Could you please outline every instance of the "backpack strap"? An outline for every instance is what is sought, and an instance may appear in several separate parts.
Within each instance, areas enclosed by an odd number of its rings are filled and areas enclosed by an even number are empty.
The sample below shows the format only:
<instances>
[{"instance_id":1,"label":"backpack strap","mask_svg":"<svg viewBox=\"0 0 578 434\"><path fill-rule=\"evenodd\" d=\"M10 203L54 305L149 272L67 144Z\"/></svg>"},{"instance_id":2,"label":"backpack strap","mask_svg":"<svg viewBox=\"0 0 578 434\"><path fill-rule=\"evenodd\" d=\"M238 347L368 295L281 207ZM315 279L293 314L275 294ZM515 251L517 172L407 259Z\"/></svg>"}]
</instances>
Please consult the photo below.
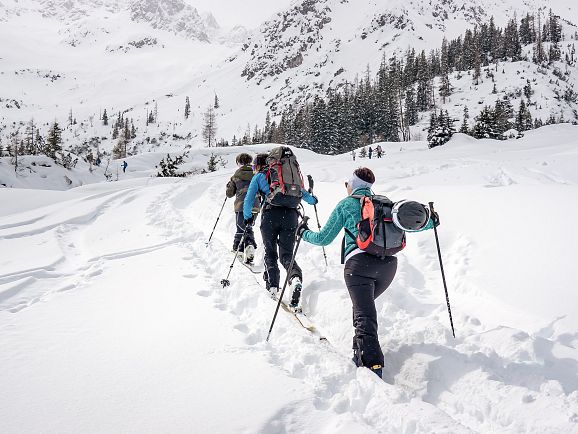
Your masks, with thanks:
<instances>
[{"instance_id":1,"label":"backpack strap","mask_svg":"<svg viewBox=\"0 0 578 434\"><path fill-rule=\"evenodd\" d=\"M341 252L341 264L344 264L345 258L345 234L342 239ZM352 235L354 234L346 228L345 227L343 228L347 235L348 235L354 240L356 240L356 236Z\"/></svg>"}]
</instances>

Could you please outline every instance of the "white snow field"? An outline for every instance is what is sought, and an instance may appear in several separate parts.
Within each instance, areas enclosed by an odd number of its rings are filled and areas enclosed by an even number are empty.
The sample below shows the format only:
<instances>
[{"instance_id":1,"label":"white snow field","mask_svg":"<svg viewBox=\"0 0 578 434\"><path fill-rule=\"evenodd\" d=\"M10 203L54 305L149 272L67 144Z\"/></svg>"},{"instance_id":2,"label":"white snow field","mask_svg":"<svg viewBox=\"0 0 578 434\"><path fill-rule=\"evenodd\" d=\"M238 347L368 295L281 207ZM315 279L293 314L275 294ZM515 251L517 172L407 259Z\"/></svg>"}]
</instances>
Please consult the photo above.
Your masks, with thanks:
<instances>
[{"instance_id":1,"label":"white snow field","mask_svg":"<svg viewBox=\"0 0 578 434\"><path fill-rule=\"evenodd\" d=\"M377 173L376 191L394 198L434 201L442 221L439 232L457 338L451 336L433 231L410 235L407 249L400 253L398 273L390 289L377 301L381 342L385 355L384 381L351 363L351 307L339 262L340 238L327 248L329 266L326 271L321 249L304 243L296 257L304 272L304 310L330 342L319 341L281 310L269 343L264 342L275 306L255 277L239 264L232 270L230 288L219 285L230 265L234 218L231 201L227 204L209 248L205 244L223 201L225 184L233 167L186 179L124 178L117 182L91 184L64 191L0 189L0 417L2 433L408 433L431 432L578 433L578 230L578 126L557 125L530 132L523 139L503 142L479 141L458 134L446 146L428 151L424 142L385 143L386 158L352 162L349 155L328 157L297 149L304 173L314 175L322 223L345 193L343 182L357 166L366 165ZM242 148L218 149L234 157ZM307 215L314 216L312 207L306 205Z\"/></svg>"}]
</instances>

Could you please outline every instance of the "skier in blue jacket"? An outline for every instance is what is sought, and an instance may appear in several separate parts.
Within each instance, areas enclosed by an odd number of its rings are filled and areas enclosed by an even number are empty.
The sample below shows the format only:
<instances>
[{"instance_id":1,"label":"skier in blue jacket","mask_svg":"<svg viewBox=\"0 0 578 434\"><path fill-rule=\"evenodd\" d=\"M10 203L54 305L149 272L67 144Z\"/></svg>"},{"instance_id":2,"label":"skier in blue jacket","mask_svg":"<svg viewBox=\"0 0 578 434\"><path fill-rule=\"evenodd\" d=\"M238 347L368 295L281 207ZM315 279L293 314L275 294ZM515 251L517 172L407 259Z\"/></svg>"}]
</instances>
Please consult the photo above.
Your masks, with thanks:
<instances>
[{"instance_id":1,"label":"skier in blue jacket","mask_svg":"<svg viewBox=\"0 0 578 434\"><path fill-rule=\"evenodd\" d=\"M290 264L295 241L295 234L298 224L299 215L296 207L291 207L276 205L275 200L269 201L270 188L265 172L267 165L266 161L268 154L258 154L255 158L253 164L254 175L249 185L244 202L243 211L245 223L252 225L256 216L252 212L257 193L261 194L265 199L261 220L261 231L265 252L265 272L263 277L266 283L267 288L274 297L278 296L280 276L278 264L278 259L287 271ZM288 280L292 290L290 306L297 312L300 308L300 298L303 278L301 269L295 261ZM311 205L317 204L317 198L302 188L302 200Z\"/></svg>"}]
</instances>

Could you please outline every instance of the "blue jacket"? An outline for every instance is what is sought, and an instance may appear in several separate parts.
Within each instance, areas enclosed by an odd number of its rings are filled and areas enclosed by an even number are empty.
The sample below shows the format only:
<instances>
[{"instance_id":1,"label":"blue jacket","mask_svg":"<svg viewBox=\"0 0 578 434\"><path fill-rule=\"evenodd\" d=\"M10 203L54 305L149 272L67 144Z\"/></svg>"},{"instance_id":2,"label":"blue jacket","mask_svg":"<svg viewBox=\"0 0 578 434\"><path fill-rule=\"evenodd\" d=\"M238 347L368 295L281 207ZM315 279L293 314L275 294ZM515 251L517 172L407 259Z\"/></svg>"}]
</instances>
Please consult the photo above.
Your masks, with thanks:
<instances>
[{"instance_id":1,"label":"blue jacket","mask_svg":"<svg viewBox=\"0 0 578 434\"><path fill-rule=\"evenodd\" d=\"M243 214L245 219L249 219L252 215L252 212L256 195L260 192L267 196L270 192L270 188L265 176L265 174L260 172L253 176L249 185L243 205ZM303 200L310 205L315 205L318 201L306 190L302 188Z\"/></svg>"},{"instance_id":2,"label":"blue jacket","mask_svg":"<svg viewBox=\"0 0 578 434\"><path fill-rule=\"evenodd\" d=\"M303 233L303 240L312 244L320 246L325 246L331 243L337 236L340 232L342 228L346 228L351 234L357 237L358 231L357 224L361 217L361 210L360 199L349 196L339 202L329 217L327 222L319 232L315 232L308 230ZM345 256L357 247L356 240L349 235L346 230L345 235ZM370 188L361 188L354 191L351 195L366 196L372 195ZM433 221L430 219L425 227L415 232L419 232L433 228Z\"/></svg>"}]
</instances>

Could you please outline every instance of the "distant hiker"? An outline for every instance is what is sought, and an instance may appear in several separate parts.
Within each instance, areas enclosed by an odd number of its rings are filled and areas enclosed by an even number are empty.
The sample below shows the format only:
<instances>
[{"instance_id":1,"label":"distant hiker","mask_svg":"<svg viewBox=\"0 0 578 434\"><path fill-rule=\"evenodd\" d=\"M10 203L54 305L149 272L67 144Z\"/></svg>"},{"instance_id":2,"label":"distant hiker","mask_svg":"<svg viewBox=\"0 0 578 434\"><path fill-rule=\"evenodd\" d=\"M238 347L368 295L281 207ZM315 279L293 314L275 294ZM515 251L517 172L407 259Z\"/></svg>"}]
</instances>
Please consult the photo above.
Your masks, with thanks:
<instances>
[{"instance_id":1,"label":"distant hiker","mask_svg":"<svg viewBox=\"0 0 578 434\"><path fill-rule=\"evenodd\" d=\"M101 161L100 157L97 157L96 160L95 164L97 165L95 166L100 166L101 162Z\"/></svg>"},{"instance_id":2,"label":"distant hiker","mask_svg":"<svg viewBox=\"0 0 578 434\"><path fill-rule=\"evenodd\" d=\"M126 169L128 165L126 161L123 161L122 167L123 171L124 174L126 171Z\"/></svg>"},{"instance_id":3,"label":"distant hiker","mask_svg":"<svg viewBox=\"0 0 578 434\"><path fill-rule=\"evenodd\" d=\"M373 150L371 146L369 146L368 153L369 159L373 158L372 157Z\"/></svg>"},{"instance_id":4,"label":"distant hiker","mask_svg":"<svg viewBox=\"0 0 578 434\"><path fill-rule=\"evenodd\" d=\"M383 151L381 145L378 145L376 148L377 158L381 158L382 156Z\"/></svg>"},{"instance_id":5,"label":"distant hiker","mask_svg":"<svg viewBox=\"0 0 578 434\"><path fill-rule=\"evenodd\" d=\"M356 158L356 154L355 150L352 150L351 153L352 159L354 162Z\"/></svg>"},{"instance_id":6,"label":"distant hiker","mask_svg":"<svg viewBox=\"0 0 578 434\"><path fill-rule=\"evenodd\" d=\"M274 149L268 154L260 154L256 156L253 166L254 173L244 201L243 212L246 224L254 224L253 203L258 192L264 197L265 203L261 218L261 231L265 252L265 272L263 277L268 290L274 297L278 296L280 277L278 258L286 271L290 264L295 241L295 234L298 224L299 215L297 208L302 200L313 206L318 202L316 197L303 188L303 181L298 162L291 148L282 146ZM296 311L300 309L300 302L303 277L301 269L295 261L289 280L292 291L290 306Z\"/></svg>"},{"instance_id":7,"label":"distant hiker","mask_svg":"<svg viewBox=\"0 0 578 434\"><path fill-rule=\"evenodd\" d=\"M236 216L236 231L234 236L233 251L238 251L243 254L243 261L249 264L253 262L255 249L257 248L252 227L246 227L243 216L243 203L250 183L253 176L251 165L253 159L248 153L241 153L236 158L236 163L239 167L231 178L226 187L226 196L230 198L235 197L234 208ZM252 212L258 212L259 206L259 201L255 200L252 205ZM245 229L247 230L243 244L239 245Z\"/></svg>"},{"instance_id":8,"label":"distant hiker","mask_svg":"<svg viewBox=\"0 0 578 434\"><path fill-rule=\"evenodd\" d=\"M312 231L305 225L301 224L297 231L304 241L320 246L325 246L331 243L343 228L345 232L342 248L342 261L345 265L344 276L353 307L353 323L355 330L353 341L354 361L358 367L363 366L367 367L381 377L384 358L378 339L378 327L375 300L389 287L396 273L397 259L394 255L405 247L405 232L415 232L433 228L439 224L439 219L436 213L431 218L428 208L416 202L402 201L395 204L384 196L374 196L371 189L376 177L369 168L357 168L346 185L348 196L339 202L331 214L325 226L317 233ZM380 221L385 223L381 226L382 230L373 230ZM362 202L363 204L363 216L373 216L362 219Z\"/></svg>"}]
</instances>

